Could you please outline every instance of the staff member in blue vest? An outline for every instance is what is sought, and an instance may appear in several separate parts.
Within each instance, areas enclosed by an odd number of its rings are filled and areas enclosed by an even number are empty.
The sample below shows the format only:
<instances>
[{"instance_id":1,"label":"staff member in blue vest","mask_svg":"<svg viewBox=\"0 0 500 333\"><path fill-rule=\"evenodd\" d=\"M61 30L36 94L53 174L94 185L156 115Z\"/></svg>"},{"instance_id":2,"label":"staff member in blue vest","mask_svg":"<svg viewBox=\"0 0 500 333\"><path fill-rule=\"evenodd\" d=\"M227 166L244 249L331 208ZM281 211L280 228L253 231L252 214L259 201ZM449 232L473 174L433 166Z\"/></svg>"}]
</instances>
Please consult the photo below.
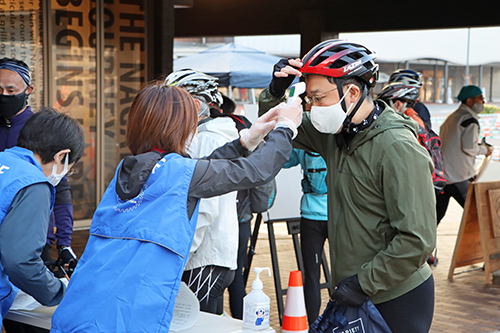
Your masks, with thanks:
<instances>
[{"instance_id":1,"label":"staff member in blue vest","mask_svg":"<svg viewBox=\"0 0 500 333\"><path fill-rule=\"evenodd\" d=\"M1 58L0 63L0 152L16 146L20 132L27 120L34 114L28 103L28 98L34 89L31 80L29 67L25 62L12 58ZM73 214L72 195L68 178L64 177L56 188L56 194L55 203L50 216L46 244L42 253L42 259L46 262L52 260L52 245L56 244L60 260L68 269L69 263L76 264L76 257L71 247L71 239L73 231ZM7 333L21 331L20 323L5 320L4 325ZM56 271L60 278L62 272Z\"/></svg>"},{"instance_id":2,"label":"staff member in blue vest","mask_svg":"<svg viewBox=\"0 0 500 333\"><path fill-rule=\"evenodd\" d=\"M175 301L197 223L199 200L264 184L273 179L288 159L292 150L291 141L301 120L300 100L288 107L283 103L258 119L250 129L242 130L239 138L214 151L209 157L196 160L188 158L186 151L196 130L198 120L196 104L187 91L157 80L144 87L134 99L128 115L126 136L128 146L133 154L122 160L94 215L86 248L71 279L66 296L52 317L52 332L169 332ZM268 141L247 158L240 156L255 148L268 133Z\"/></svg>"},{"instance_id":3,"label":"staff member in blue vest","mask_svg":"<svg viewBox=\"0 0 500 333\"><path fill-rule=\"evenodd\" d=\"M42 304L50 306L57 305L65 294L65 285L47 269L40 257L46 241L49 216L55 200L55 191L54 187L82 155L84 146L83 134L80 126L76 120L56 111L46 108L33 115L21 130L17 146L0 153L0 315L2 320L10 308L19 289L29 294Z\"/></svg>"}]
</instances>

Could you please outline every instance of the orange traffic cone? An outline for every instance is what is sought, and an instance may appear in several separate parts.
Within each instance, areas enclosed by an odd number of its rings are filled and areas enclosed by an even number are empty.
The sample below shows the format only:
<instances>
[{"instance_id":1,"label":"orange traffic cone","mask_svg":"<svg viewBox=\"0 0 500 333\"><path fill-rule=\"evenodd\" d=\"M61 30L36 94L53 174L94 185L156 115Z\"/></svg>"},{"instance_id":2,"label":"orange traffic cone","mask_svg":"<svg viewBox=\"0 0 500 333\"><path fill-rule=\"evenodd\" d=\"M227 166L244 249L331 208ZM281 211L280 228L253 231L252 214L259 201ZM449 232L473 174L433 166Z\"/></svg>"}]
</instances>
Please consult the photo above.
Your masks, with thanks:
<instances>
[{"instance_id":1,"label":"orange traffic cone","mask_svg":"<svg viewBox=\"0 0 500 333\"><path fill-rule=\"evenodd\" d=\"M301 271L290 271L289 283L287 291L286 304L283 318L282 333L308 333L305 303Z\"/></svg>"}]
</instances>

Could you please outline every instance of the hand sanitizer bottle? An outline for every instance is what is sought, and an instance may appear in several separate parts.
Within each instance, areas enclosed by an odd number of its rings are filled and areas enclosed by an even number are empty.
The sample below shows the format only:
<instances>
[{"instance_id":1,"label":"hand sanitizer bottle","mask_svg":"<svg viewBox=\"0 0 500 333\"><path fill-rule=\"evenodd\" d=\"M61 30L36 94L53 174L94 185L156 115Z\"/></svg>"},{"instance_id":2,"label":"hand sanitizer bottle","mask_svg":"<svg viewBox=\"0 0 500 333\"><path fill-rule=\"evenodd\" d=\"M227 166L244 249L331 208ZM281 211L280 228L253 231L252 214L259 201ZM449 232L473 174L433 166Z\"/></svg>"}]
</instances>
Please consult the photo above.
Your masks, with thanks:
<instances>
[{"instance_id":1,"label":"hand sanitizer bottle","mask_svg":"<svg viewBox=\"0 0 500 333\"><path fill-rule=\"evenodd\" d=\"M270 298L262 292L263 284L259 278L259 274L266 269L271 277L270 267L263 268L255 267L254 270L256 277L252 284L252 290L248 295L243 298L243 328L253 330L263 330L269 328L270 302Z\"/></svg>"}]
</instances>

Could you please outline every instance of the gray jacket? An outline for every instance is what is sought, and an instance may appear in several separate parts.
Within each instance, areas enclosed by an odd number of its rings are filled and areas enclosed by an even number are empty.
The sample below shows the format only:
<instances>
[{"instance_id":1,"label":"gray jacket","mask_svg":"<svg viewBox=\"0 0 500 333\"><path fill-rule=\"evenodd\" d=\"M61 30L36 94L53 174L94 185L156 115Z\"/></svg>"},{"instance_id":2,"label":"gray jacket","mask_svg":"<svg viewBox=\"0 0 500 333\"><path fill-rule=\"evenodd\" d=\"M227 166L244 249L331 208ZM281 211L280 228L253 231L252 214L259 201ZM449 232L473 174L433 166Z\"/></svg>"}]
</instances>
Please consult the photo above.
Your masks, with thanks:
<instances>
[{"instance_id":1,"label":"gray jacket","mask_svg":"<svg viewBox=\"0 0 500 333\"><path fill-rule=\"evenodd\" d=\"M43 249L45 245L50 212L50 192L48 184L33 184L19 191L12 202L8 212L0 226L0 249L3 267L11 282L16 286L32 296L43 305L52 306L59 304L65 293L65 285L48 270L40 258Z\"/></svg>"}]
</instances>

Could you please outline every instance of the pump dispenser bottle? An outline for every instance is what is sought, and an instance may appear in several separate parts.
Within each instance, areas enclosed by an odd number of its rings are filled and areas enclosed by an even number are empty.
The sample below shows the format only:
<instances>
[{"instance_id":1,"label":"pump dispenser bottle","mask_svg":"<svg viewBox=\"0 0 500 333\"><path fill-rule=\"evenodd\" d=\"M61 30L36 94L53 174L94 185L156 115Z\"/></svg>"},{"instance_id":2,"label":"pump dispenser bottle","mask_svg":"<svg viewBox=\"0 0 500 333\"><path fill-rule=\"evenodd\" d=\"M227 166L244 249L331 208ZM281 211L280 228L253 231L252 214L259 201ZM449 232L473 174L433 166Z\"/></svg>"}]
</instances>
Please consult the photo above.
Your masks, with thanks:
<instances>
[{"instance_id":1,"label":"pump dispenser bottle","mask_svg":"<svg viewBox=\"0 0 500 333\"><path fill-rule=\"evenodd\" d=\"M255 266L254 270L256 277L252 284L252 290L248 295L243 298L243 327L244 329L257 331L264 330L269 328L270 302L270 298L262 292L263 284L259 278L259 274L266 269L271 277L271 272L269 267L261 268Z\"/></svg>"}]
</instances>

